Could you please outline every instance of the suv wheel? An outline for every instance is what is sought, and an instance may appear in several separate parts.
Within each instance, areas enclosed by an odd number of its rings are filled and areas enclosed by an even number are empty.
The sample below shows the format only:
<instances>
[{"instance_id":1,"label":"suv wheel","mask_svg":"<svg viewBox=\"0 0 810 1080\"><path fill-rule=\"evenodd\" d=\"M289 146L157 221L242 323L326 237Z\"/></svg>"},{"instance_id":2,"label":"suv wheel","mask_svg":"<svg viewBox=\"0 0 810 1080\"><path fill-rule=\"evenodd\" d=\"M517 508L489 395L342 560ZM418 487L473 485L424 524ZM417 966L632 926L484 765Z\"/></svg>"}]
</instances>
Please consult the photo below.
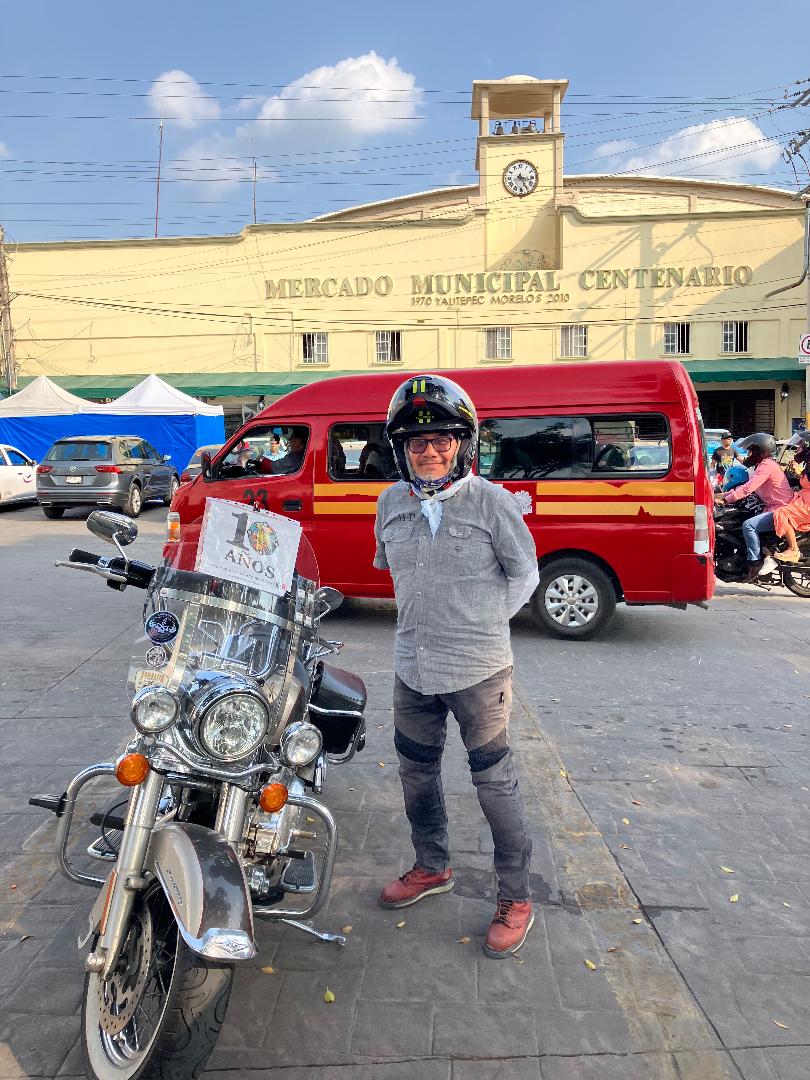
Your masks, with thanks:
<instances>
[{"instance_id":1,"label":"suv wheel","mask_svg":"<svg viewBox=\"0 0 810 1080\"><path fill-rule=\"evenodd\" d=\"M180 482L177 476L173 475L171 481L168 495L163 500L166 507L170 506L174 496L180 486Z\"/></svg>"},{"instance_id":2,"label":"suv wheel","mask_svg":"<svg viewBox=\"0 0 810 1080\"><path fill-rule=\"evenodd\" d=\"M49 519L58 519L63 516L65 509L64 507L59 507L46 505L42 505L41 508L45 517Z\"/></svg>"},{"instance_id":3,"label":"suv wheel","mask_svg":"<svg viewBox=\"0 0 810 1080\"><path fill-rule=\"evenodd\" d=\"M134 482L130 488L126 502L124 506L124 513L133 518L139 516L142 506L142 495L140 487Z\"/></svg>"},{"instance_id":4,"label":"suv wheel","mask_svg":"<svg viewBox=\"0 0 810 1080\"><path fill-rule=\"evenodd\" d=\"M613 616L616 604L616 595L612 581L598 566L584 559L572 557L555 560L541 569L539 584L531 600L532 610L538 627L559 637L580 639L592 636L603 629Z\"/></svg>"}]
</instances>

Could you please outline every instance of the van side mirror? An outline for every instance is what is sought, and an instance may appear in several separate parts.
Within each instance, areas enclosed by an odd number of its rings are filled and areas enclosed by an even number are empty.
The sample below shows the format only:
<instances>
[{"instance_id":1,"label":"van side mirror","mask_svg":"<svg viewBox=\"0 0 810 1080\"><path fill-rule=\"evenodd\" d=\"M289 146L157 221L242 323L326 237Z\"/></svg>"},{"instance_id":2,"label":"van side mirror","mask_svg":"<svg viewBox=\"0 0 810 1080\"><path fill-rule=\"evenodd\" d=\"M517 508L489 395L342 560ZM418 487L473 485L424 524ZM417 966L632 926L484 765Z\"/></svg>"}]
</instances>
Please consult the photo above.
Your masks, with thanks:
<instances>
[{"instance_id":1,"label":"van side mirror","mask_svg":"<svg viewBox=\"0 0 810 1080\"><path fill-rule=\"evenodd\" d=\"M201 472L203 479L207 481L212 478L212 460L210 452L206 451L203 451L200 456Z\"/></svg>"}]
</instances>

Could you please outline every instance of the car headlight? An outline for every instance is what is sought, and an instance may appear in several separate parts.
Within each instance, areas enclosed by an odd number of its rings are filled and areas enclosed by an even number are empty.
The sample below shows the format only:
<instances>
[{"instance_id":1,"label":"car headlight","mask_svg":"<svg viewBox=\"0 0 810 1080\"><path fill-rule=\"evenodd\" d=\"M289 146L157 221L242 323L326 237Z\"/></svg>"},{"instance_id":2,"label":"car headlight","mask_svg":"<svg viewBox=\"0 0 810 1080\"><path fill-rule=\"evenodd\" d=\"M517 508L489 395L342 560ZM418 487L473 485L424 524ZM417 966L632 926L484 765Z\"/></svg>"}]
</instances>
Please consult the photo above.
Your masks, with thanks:
<instances>
[{"instance_id":1,"label":"car headlight","mask_svg":"<svg viewBox=\"0 0 810 1080\"><path fill-rule=\"evenodd\" d=\"M293 767L300 767L310 764L321 752L323 741L321 733L314 725L304 722L294 722L285 729L280 741L280 752L283 762L287 765Z\"/></svg>"},{"instance_id":2,"label":"car headlight","mask_svg":"<svg viewBox=\"0 0 810 1080\"><path fill-rule=\"evenodd\" d=\"M269 717L267 706L258 695L242 692L232 692L218 699L205 710L200 721L198 732L199 741L209 754L223 760L237 760L251 754L263 741L267 732Z\"/></svg>"},{"instance_id":3,"label":"car headlight","mask_svg":"<svg viewBox=\"0 0 810 1080\"><path fill-rule=\"evenodd\" d=\"M165 687L155 685L142 688L134 697L131 708L131 718L137 729L145 734L154 734L162 731L171 726L177 719L180 709L180 703L176 695Z\"/></svg>"}]
</instances>

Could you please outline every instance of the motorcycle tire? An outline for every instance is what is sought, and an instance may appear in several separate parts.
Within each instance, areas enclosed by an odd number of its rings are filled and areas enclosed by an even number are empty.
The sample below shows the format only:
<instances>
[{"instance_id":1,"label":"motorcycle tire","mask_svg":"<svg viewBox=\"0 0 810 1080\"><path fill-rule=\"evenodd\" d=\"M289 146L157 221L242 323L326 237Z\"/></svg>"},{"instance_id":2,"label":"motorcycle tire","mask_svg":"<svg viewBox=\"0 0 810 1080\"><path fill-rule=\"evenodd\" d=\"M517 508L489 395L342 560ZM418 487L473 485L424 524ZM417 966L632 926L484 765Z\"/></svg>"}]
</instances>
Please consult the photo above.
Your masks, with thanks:
<instances>
[{"instance_id":1,"label":"motorcycle tire","mask_svg":"<svg viewBox=\"0 0 810 1080\"><path fill-rule=\"evenodd\" d=\"M142 1004L150 1005L159 988L163 1000L158 1000L153 1030L140 1031L132 1020L117 1035L109 1035L101 1027L100 982L98 974L88 973L85 980L82 1008L82 1046L86 1076L92 1080L165 1080L171 1077L199 1077L214 1048L223 1025L233 982L234 966L209 961L190 950L178 932L171 911L160 886L155 884L145 891L142 904L153 903L161 912L170 933L160 940L160 953L156 952L153 939L150 951L169 980L146 977L135 1007L143 1012ZM136 941L131 953L139 957L144 947ZM158 989L149 998L145 993L151 983Z\"/></svg>"},{"instance_id":2,"label":"motorcycle tire","mask_svg":"<svg viewBox=\"0 0 810 1080\"><path fill-rule=\"evenodd\" d=\"M791 592L800 597L805 598L810 598L810 570L804 569L799 571L784 569L782 575L782 579L784 584Z\"/></svg>"}]
</instances>

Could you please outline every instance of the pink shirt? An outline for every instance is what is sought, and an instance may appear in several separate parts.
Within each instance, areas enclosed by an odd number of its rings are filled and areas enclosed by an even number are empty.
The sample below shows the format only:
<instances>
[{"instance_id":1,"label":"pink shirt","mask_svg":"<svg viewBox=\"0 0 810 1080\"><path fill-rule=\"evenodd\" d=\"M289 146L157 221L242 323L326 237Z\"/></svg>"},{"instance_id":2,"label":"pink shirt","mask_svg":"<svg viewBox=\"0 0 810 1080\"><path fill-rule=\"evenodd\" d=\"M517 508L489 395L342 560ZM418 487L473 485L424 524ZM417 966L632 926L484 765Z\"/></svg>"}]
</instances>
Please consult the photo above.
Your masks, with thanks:
<instances>
[{"instance_id":1,"label":"pink shirt","mask_svg":"<svg viewBox=\"0 0 810 1080\"><path fill-rule=\"evenodd\" d=\"M789 503L793 497L793 492L782 469L773 458L765 458L760 462L747 482L726 493L724 502L736 503L756 491L768 512Z\"/></svg>"}]
</instances>

